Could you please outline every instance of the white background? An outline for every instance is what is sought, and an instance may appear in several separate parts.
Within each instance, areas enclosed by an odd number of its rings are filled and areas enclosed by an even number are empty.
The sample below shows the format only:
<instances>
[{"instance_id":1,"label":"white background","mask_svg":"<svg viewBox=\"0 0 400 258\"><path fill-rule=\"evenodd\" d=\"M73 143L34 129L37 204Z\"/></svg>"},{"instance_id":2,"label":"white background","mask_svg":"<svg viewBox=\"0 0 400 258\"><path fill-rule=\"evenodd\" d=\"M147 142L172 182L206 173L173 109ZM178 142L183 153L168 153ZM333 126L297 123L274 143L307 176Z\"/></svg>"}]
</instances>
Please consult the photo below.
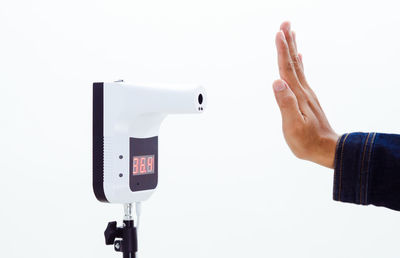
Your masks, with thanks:
<instances>
[{"instance_id":1,"label":"white background","mask_svg":"<svg viewBox=\"0 0 400 258\"><path fill-rule=\"evenodd\" d=\"M385 208L367 207L338 203L332 200L333 171L295 158L286 145L281 132L280 115L273 96L271 84L278 77L274 38L281 22L290 19L296 31L309 82L317 94L332 125L338 133L361 131L399 132L400 47L398 1L265 1L179 0L83 1L0 1L0 147L0 257L61 257L122 257L104 244L103 231L108 221L122 219L122 207L100 203L94 198L91 185L91 120L92 82L122 79L128 82L156 82L201 83L208 89L208 110L202 115L170 116L162 125L160 137L160 169L159 188L150 200L143 204L143 218L139 235L140 258L165 257L183 258L226 257L399 257L400 214Z\"/></svg>"}]
</instances>

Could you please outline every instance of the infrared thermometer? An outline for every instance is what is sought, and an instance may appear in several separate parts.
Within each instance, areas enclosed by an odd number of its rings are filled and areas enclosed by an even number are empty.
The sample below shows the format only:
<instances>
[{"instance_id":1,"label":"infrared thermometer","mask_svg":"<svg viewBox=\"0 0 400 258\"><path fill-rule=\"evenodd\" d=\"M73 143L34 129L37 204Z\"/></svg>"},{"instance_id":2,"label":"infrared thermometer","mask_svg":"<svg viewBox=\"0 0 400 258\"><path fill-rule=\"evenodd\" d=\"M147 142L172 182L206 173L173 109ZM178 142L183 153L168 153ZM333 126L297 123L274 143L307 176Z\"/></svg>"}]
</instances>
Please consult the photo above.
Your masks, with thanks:
<instances>
[{"instance_id":1,"label":"infrared thermometer","mask_svg":"<svg viewBox=\"0 0 400 258\"><path fill-rule=\"evenodd\" d=\"M157 187L159 167L158 138L160 125L168 114L181 114L190 113L199 114L204 111L207 101L206 93L203 87L196 85L143 85L127 84L123 82L104 83L93 83L93 187L96 198L103 202L124 204L144 201L149 198Z\"/></svg>"}]
</instances>

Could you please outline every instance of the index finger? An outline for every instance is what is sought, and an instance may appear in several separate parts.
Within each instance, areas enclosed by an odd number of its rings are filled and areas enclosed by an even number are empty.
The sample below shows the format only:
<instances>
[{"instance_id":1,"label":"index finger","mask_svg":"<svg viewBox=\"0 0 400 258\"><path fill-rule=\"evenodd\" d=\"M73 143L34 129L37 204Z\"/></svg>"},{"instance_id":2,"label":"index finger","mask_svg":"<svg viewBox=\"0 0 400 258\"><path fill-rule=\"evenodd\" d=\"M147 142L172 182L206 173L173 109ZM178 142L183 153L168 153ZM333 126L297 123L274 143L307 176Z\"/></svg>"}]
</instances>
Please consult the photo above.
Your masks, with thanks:
<instances>
[{"instance_id":1,"label":"index finger","mask_svg":"<svg viewBox=\"0 0 400 258\"><path fill-rule=\"evenodd\" d=\"M279 72L282 79L286 81L291 89L295 94L297 98L301 97L303 94L301 85L297 77L295 69L289 53L289 48L284 35L282 31L279 31L276 36L276 44L278 55L278 60Z\"/></svg>"},{"instance_id":2,"label":"index finger","mask_svg":"<svg viewBox=\"0 0 400 258\"><path fill-rule=\"evenodd\" d=\"M291 27L290 22L284 22L280 27L284 34L288 45L290 55L293 62L293 65L295 69L295 71L300 83L303 85L301 86L306 86L307 84L303 69L302 69L297 50L296 42L295 41L293 32L291 31Z\"/></svg>"}]
</instances>

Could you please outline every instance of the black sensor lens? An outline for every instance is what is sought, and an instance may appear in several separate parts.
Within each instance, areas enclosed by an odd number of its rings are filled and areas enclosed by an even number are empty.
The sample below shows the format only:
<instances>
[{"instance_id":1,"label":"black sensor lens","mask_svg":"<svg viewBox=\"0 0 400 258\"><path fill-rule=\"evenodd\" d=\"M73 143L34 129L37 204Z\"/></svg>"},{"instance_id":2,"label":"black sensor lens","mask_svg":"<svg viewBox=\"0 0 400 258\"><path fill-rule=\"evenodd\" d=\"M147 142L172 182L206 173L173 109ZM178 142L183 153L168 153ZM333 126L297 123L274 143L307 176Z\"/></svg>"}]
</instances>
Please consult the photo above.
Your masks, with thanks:
<instances>
[{"instance_id":1,"label":"black sensor lens","mask_svg":"<svg viewBox=\"0 0 400 258\"><path fill-rule=\"evenodd\" d=\"M203 102L203 95L201 94L199 94L198 99L199 104L202 104Z\"/></svg>"}]
</instances>

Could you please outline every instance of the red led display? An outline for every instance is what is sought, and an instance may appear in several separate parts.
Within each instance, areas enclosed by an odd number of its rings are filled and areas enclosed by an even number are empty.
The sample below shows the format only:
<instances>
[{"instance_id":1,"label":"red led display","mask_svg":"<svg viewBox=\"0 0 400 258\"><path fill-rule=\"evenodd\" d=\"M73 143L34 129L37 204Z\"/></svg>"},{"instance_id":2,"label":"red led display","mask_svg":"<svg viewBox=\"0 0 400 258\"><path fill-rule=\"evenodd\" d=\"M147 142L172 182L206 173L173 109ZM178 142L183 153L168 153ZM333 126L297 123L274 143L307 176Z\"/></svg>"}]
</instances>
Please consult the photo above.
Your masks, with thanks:
<instances>
[{"instance_id":1,"label":"red led display","mask_svg":"<svg viewBox=\"0 0 400 258\"><path fill-rule=\"evenodd\" d=\"M154 172L154 155L147 155L145 156L133 156L133 172L132 170L133 175L138 175L153 174Z\"/></svg>"}]
</instances>

